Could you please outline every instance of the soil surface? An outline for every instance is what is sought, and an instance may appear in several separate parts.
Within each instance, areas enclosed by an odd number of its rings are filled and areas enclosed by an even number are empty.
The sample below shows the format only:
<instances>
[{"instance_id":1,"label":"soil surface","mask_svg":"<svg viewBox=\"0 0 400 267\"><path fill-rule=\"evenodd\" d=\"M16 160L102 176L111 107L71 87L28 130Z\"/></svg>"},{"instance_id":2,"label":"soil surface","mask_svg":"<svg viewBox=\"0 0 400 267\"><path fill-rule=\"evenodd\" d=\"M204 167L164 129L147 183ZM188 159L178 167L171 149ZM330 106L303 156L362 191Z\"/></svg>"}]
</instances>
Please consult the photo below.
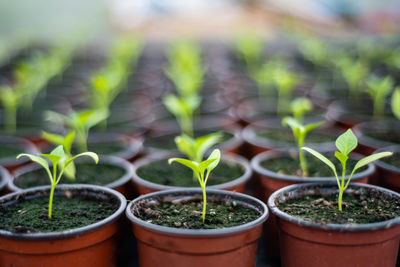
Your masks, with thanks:
<instances>
[{"instance_id":1,"label":"soil surface","mask_svg":"<svg viewBox=\"0 0 400 267\"><path fill-rule=\"evenodd\" d=\"M106 185L111 183L117 180L123 176L127 172L122 168L117 166L106 164L97 164L82 163L80 164L76 164L76 175L75 180L71 180L66 178L64 174L59 184L76 184L78 183L83 184ZM48 176L46 172L43 168L41 168L24 174L20 176L14 180L15 185L21 188L30 188L36 186L45 185L49 185L50 183Z\"/></svg>"},{"instance_id":2,"label":"soil surface","mask_svg":"<svg viewBox=\"0 0 400 267\"><path fill-rule=\"evenodd\" d=\"M263 161L260 164L263 168L279 174L299 176L303 176L302 172L300 168L300 163L297 157L292 157L288 155L284 157L275 158ZM309 173L308 177L334 177L333 171L325 164L321 161L315 157L311 155L307 155L305 151L305 155ZM340 179L341 177L342 169L341 164L333 155L329 156L325 155L330 160L334 163L338 174ZM346 174L349 175L357 162L356 160L348 159L346 169ZM355 172L358 173L363 171L367 169L367 167L362 167Z\"/></svg>"},{"instance_id":3,"label":"soil surface","mask_svg":"<svg viewBox=\"0 0 400 267\"><path fill-rule=\"evenodd\" d=\"M102 142L100 143L88 143L88 151L91 151L96 153L100 155L108 155L117 153L129 149L129 146L116 142ZM76 148L75 150L74 148L73 154L77 154Z\"/></svg>"},{"instance_id":4,"label":"soil surface","mask_svg":"<svg viewBox=\"0 0 400 267\"><path fill-rule=\"evenodd\" d=\"M53 232L86 226L106 218L116 211L118 207L117 201L102 201L81 197L68 198L64 196L54 196L53 203L52 218L48 219L48 207L49 197L43 197L27 200L23 200L13 205L6 205L0 206L0 229L18 233Z\"/></svg>"},{"instance_id":5,"label":"soil surface","mask_svg":"<svg viewBox=\"0 0 400 267\"><path fill-rule=\"evenodd\" d=\"M171 186L188 187L198 187L199 185L197 178L193 178L193 173L191 169L178 163L173 163L169 165L167 159L163 159L158 161L153 162L149 165L145 165L137 169L138 176L145 180L153 183ZM243 175L244 171L240 165L230 165L224 162L220 162L216 168L211 173L208 179L207 186L220 184L229 182Z\"/></svg>"},{"instance_id":6,"label":"soil surface","mask_svg":"<svg viewBox=\"0 0 400 267\"><path fill-rule=\"evenodd\" d=\"M194 229L214 229L230 227L240 225L255 220L260 216L259 212L246 206L240 205L236 202L231 200L209 199L207 203L206 217L204 225L202 221L202 204L203 206L202 196L198 194L193 196L177 198L168 197L168 196L155 200L144 199L132 207L133 213L138 217L145 221L158 225L177 228Z\"/></svg>"},{"instance_id":7,"label":"soil surface","mask_svg":"<svg viewBox=\"0 0 400 267\"><path fill-rule=\"evenodd\" d=\"M291 130L292 129L286 128L272 128L256 132L256 136L263 138L286 143L296 143L295 139ZM306 137L306 144L309 143L319 143L334 142L335 138L336 138L335 135L327 133L313 131L313 132L308 133Z\"/></svg>"},{"instance_id":8,"label":"soil surface","mask_svg":"<svg viewBox=\"0 0 400 267\"><path fill-rule=\"evenodd\" d=\"M344 194L342 202L342 212L338 211L337 195L325 196L319 195L302 197L298 199L292 200L289 203L279 204L279 209L291 215L315 222L325 224L331 223L340 224L355 224L379 222L395 218L400 216L400 200L389 197L374 190L369 190L364 194Z\"/></svg>"},{"instance_id":9,"label":"soil surface","mask_svg":"<svg viewBox=\"0 0 400 267\"><path fill-rule=\"evenodd\" d=\"M0 144L0 159L9 158L15 158L18 154L26 152L25 151L25 150L17 145L13 144Z\"/></svg>"}]
</instances>

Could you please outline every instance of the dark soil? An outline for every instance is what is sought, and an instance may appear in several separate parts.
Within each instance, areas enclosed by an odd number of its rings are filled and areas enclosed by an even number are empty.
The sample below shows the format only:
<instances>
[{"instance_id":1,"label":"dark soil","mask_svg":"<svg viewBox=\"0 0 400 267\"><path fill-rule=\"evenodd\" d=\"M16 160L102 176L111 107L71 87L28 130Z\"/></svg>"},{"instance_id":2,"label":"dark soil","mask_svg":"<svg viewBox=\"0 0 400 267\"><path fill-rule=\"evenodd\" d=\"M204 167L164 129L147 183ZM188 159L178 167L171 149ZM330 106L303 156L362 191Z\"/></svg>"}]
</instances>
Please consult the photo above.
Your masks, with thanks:
<instances>
[{"instance_id":1,"label":"dark soil","mask_svg":"<svg viewBox=\"0 0 400 267\"><path fill-rule=\"evenodd\" d=\"M216 199L208 199L207 204L206 217L204 225L202 221L202 206L203 204L201 195L195 195L192 197L172 198L167 196L162 199L154 200L145 199L133 206L133 213L138 217L145 221L158 225L177 228L194 229L214 229L230 227L240 225L257 219L260 215L257 211L248 207L241 205L234 201L230 200L223 201Z\"/></svg>"},{"instance_id":2,"label":"dark soil","mask_svg":"<svg viewBox=\"0 0 400 267\"><path fill-rule=\"evenodd\" d=\"M179 135L178 133L172 133L174 134L169 134L158 136L146 138L144 142L144 147L150 147L158 149L169 150L176 150L175 137ZM222 134L221 143L225 142L235 137L232 133L221 131ZM215 131L196 131L195 133L195 137L203 136L209 134L210 134Z\"/></svg>"},{"instance_id":3,"label":"dark soil","mask_svg":"<svg viewBox=\"0 0 400 267\"><path fill-rule=\"evenodd\" d=\"M382 161L386 163L395 167L400 168L400 152L397 152L392 155L393 156L383 158L379 161Z\"/></svg>"},{"instance_id":4,"label":"dark soil","mask_svg":"<svg viewBox=\"0 0 400 267\"><path fill-rule=\"evenodd\" d=\"M292 132L291 129L287 128L272 128L256 132L256 135L259 137L271 140L276 141L287 143L296 143ZM309 143L320 143L333 142L336 138L334 134L330 134L326 132L322 132L314 131L307 134L306 139L306 144Z\"/></svg>"},{"instance_id":5,"label":"dark soil","mask_svg":"<svg viewBox=\"0 0 400 267\"><path fill-rule=\"evenodd\" d=\"M300 163L297 157L288 156L266 160L260 163L261 166L266 169L276 173L281 174L299 176L303 176L300 167ZM333 171L325 164L321 161L315 157L311 155L307 155L306 151L305 154L309 173L308 177L334 177ZM324 155L334 163L338 174L340 179L342 171L341 164L334 156L330 156ZM355 160L349 159L347 163L346 170L346 175L350 174L357 161ZM368 167L363 167L355 172L358 173L364 171Z\"/></svg>"},{"instance_id":6,"label":"dark soil","mask_svg":"<svg viewBox=\"0 0 400 267\"><path fill-rule=\"evenodd\" d=\"M60 184L76 184L78 183L83 184L106 185L111 183L117 180L123 176L127 172L122 168L117 166L106 164L98 164L98 165L86 163L76 164L76 176L75 180L70 180L65 178L65 174L61 179ZM46 172L43 168L41 168L24 174L20 176L14 180L15 185L19 187L24 189L42 185L49 185L50 183L48 176Z\"/></svg>"},{"instance_id":7,"label":"dark soil","mask_svg":"<svg viewBox=\"0 0 400 267\"><path fill-rule=\"evenodd\" d=\"M96 153L100 155L109 155L121 152L126 150L130 148L126 145L116 142L102 142L100 143L88 143L88 151L91 151ZM73 154L77 153L75 149Z\"/></svg>"},{"instance_id":8,"label":"dark soil","mask_svg":"<svg viewBox=\"0 0 400 267\"><path fill-rule=\"evenodd\" d=\"M27 200L23 200L14 205L8 205L0 206L0 229L18 233L53 232L66 230L86 226L106 218L116 211L118 207L116 201L102 201L81 197L68 198L64 196L54 196L53 203L52 218L48 220L48 197L43 197Z\"/></svg>"},{"instance_id":9,"label":"dark soil","mask_svg":"<svg viewBox=\"0 0 400 267\"><path fill-rule=\"evenodd\" d=\"M157 161L153 162L149 165L145 165L137 169L138 176L145 180L153 183L171 186L188 187L198 187L199 185L198 180L193 178L193 172L189 168L178 163L173 163L169 165L167 159ZM220 184L229 182L243 175L244 172L240 165L229 165L224 162L220 162L217 167L213 170L208 179L207 186Z\"/></svg>"},{"instance_id":10,"label":"dark soil","mask_svg":"<svg viewBox=\"0 0 400 267\"><path fill-rule=\"evenodd\" d=\"M368 190L366 194L344 194L342 202L342 212L338 211L337 199L337 195L325 196L319 195L302 197L298 199L292 200L289 203L279 204L279 209L291 215L307 220L324 224L332 223L341 224L355 224L379 222L395 218L400 216L400 200L388 197L374 190Z\"/></svg>"},{"instance_id":11,"label":"dark soil","mask_svg":"<svg viewBox=\"0 0 400 267\"><path fill-rule=\"evenodd\" d=\"M0 159L7 158L15 158L18 154L26 152L25 151L25 150L17 145L13 144L0 144Z\"/></svg>"},{"instance_id":12,"label":"dark soil","mask_svg":"<svg viewBox=\"0 0 400 267\"><path fill-rule=\"evenodd\" d=\"M390 132L389 128L388 131L379 131L367 132L363 132L364 134L365 135L374 139L392 143L400 144L400 131L392 130Z\"/></svg>"}]
</instances>

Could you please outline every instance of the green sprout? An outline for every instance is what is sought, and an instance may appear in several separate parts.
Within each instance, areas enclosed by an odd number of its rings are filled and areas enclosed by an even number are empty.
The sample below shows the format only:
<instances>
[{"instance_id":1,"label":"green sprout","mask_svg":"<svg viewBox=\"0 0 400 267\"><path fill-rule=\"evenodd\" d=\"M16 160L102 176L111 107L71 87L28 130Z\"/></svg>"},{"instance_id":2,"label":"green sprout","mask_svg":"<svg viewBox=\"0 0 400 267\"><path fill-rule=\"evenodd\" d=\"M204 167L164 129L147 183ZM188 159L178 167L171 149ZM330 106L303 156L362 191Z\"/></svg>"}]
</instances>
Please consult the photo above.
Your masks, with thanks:
<instances>
[{"instance_id":1,"label":"green sprout","mask_svg":"<svg viewBox=\"0 0 400 267\"><path fill-rule=\"evenodd\" d=\"M76 135L77 147L80 152L87 151L87 140L88 134L90 129L108 118L109 114L108 110L100 109L99 110L93 109L87 109L77 112L73 111L66 116L66 115L52 111L47 111L47 120L54 123L54 124L63 126L71 130L75 131Z\"/></svg>"},{"instance_id":2,"label":"green sprout","mask_svg":"<svg viewBox=\"0 0 400 267\"><path fill-rule=\"evenodd\" d=\"M202 190L203 196L203 202L202 219L203 223L205 222L206 208L207 205L206 186L207 181L211 172L218 164L220 160L221 154L219 149L214 149L213 151L207 159L207 160L201 162L193 161L181 158L172 158L168 160L169 164L174 163L172 162L177 162L191 169L195 174Z\"/></svg>"},{"instance_id":3,"label":"green sprout","mask_svg":"<svg viewBox=\"0 0 400 267\"><path fill-rule=\"evenodd\" d=\"M273 80L274 84L278 91L278 114L282 114L289 109L289 102L292 95L292 92L295 86L301 83L301 79L298 75L282 66L274 70L273 76Z\"/></svg>"},{"instance_id":4,"label":"green sprout","mask_svg":"<svg viewBox=\"0 0 400 267\"><path fill-rule=\"evenodd\" d=\"M278 68L282 65L282 61L278 59L272 59L258 68L255 68L249 73L253 80L257 83L260 98L261 97L267 97L270 93L271 89L273 88L274 82L273 74L277 68Z\"/></svg>"},{"instance_id":5,"label":"green sprout","mask_svg":"<svg viewBox=\"0 0 400 267\"><path fill-rule=\"evenodd\" d=\"M303 123L305 114L313 109L313 104L308 98L302 97L301 97L294 99L290 104L290 111L292 112L293 116L298 122Z\"/></svg>"},{"instance_id":6,"label":"green sprout","mask_svg":"<svg viewBox=\"0 0 400 267\"><path fill-rule=\"evenodd\" d=\"M172 94L168 94L163 98L163 102L167 109L174 115L178 122L180 126L182 132L190 136L193 136L193 116L195 111L199 106L201 102L201 98L197 96L193 95L194 96L183 98L185 97L179 97Z\"/></svg>"},{"instance_id":7,"label":"green sprout","mask_svg":"<svg viewBox=\"0 0 400 267\"><path fill-rule=\"evenodd\" d=\"M92 158L97 165L98 159L97 153L89 152L85 152L74 156L67 159L62 145L55 147L50 154L40 154L40 156L33 155L24 153L18 155L17 159L24 156L41 165L46 171L50 180L51 185L51 189L50 193L48 211L48 218L51 219L52 217L52 206L54 194L55 186L59 183L62 176L66 168L76 159L82 156L88 156ZM52 171L51 173L49 164L46 159L52 163Z\"/></svg>"},{"instance_id":8,"label":"green sprout","mask_svg":"<svg viewBox=\"0 0 400 267\"><path fill-rule=\"evenodd\" d=\"M400 86L397 86L395 89L394 93L393 93L391 101L391 105L392 111L396 118L400 120Z\"/></svg>"},{"instance_id":9,"label":"green sprout","mask_svg":"<svg viewBox=\"0 0 400 267\"><path fill-rule=\"evenodd\" d=\"M46 132L42 130L42 137L47 141L53 144L58 145L62 145L65 152L66 161L67 160L71 158L72 158L71 150L75 137L75 133L76 132L72 131L65 135L66 136ZM75 164L72 162L66 167L64 172L66 177L71 180L75 180L75 176L76 172Z\"/></svg>"},{"instance_id":10,"label":"green sprout","mask_svg":"<svg viewBox=\"0 0 400 267\"><path fill-rule=\"evenodd\" d=\"M325 123L325 121L321 121L304 125L298 120L296 118L292 117L287 117L283 118L282 123L284 126L288 125L291 129L295 138L296 142L298 146L298 149L300 165L302 172L303 176L308 176L309 173L305 156L301 148L303 147L305 142L306 136L309 132L321 126Z\"/></svg>"},{"instance_id":11,"label":"green sprout","mask_svg":"<svg viewBox=\"0 0 400 267\"><path fill-rule=\"evenodd\" d=\"M22 97L20 93L12 88L7 86L1 86L0 89L0 100L4 109L4 123L5 131L9 133L14 133L16 132L17 122L17 111L19 107L21 104L21 99Z\"/></svg>"},{"instance_id":12,"label":"green sprout","mask_svg":"<svg viewBox=\"0 0 400 267\"><path fill-rule=\"evenodd\" d=\"M342 211L342 199L344 191L346 190L355 171L362 167L367 165L372 162L387 156L390 156L394 153L390 152L382 152L373 154L363 158L358 161L355 165L348 178L347 182L345 184L346 168L346 163L349 157L349 154L356 148L358 143L357 138L349 128L348 130L337 138L335 143L338 150L339 151L335 151L335 157L341 162L342 168L342 176L340 181L337 173L335 165L327 158L318 152L310 148L306 147L302 147L303 150L307 151L316 157L328 166L333 172L335 176L339 190L338 203L338 207L339 211Z\"/></svg>"},{"instance_id":13,"label":"green sprout","mask_svg":"<svg viewBox=\"0 0 400 267\"><path fill-rule=\"evenodd\" d=\"M368 87L367 92L371 97L373 101L373 116L377 118L377 117L381 117L384 115L384 111L386 99L388 95L389 95L393 88L394 81L393 80L390 76L386 76L385 78L379 78L373 75L369 77L368 78L366 82Z\"/></svg>"},{"instance_id":14,"label":"green sprout","mask_svg":"<svg viewBox=\"0 0 400 267\"><path fill-rule=\"evenodd\" d=\"M198 162L202 161L205 153L209 149L216 144L220 142L222 138L222 134L218 132L219 133L213 133L203 136L197 138L193 138L185 134L175 137L175 142L177 147L180 152L187 156L189 160Z\"/></svg>"},{"instance_id":15,"label":"green sprout","mask_svg":"<svg viewBox=\"0 0 400 267\"><path fill-rule=\"evenodd\" d=\"M327 48L326 43L322 41L322 40L315 37L309 36L305 36L307 37L301 37L299 41L299 48L304 58L311 62L316 66L319 66L326 65L329 60L329 51Z\"/></svg>"},{"instance_id":16,"label":"green sprout","mask_svg":"<svg viewBox=\"0 0 400 267\"><path fill-rule=\"evenodd\" d=\"M347 84L349 88L349 95L353 98L357 97L360 93L360 89L363 84L363 82L368 74L369 68L365 61L359 59L359 60L355 61L351 58L344 54L335 63Z\"/></svg>"},{"instance_id":17,"label":"green sprout","mask_svg":"<svg viewBox=\"0 0 400 267\"><path fill-rule=\"evenodd\" d=\"M253 33L247 32L248 33L243 33L237 36L235 42L235 47L236 53L238 58L243 60L246 64L247 69L249 73L253 73L260 66L260 62L262 58L264 47L265 49L265 42L262 37Z\"/></svg>"}]
</instances>

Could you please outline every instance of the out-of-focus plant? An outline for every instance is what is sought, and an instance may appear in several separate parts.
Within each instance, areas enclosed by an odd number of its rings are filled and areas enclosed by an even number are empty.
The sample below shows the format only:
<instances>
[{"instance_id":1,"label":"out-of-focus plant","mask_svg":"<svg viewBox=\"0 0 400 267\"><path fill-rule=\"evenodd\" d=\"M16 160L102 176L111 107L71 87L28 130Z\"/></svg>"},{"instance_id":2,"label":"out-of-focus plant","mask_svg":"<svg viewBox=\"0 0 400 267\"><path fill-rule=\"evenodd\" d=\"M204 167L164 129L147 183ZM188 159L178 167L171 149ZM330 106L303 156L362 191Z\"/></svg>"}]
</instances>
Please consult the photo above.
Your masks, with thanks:
<instances>
[{"instance_id":1,"label":"out-of-focus plant","mask_svg":"<svg viewBox=\"0 0 400 267\"><path fill-rule=\"evenodd\" d=\"M384 60L384 63L390 68L394 68L392 69L399 70L400 68L400 47L396 47L395 49L392 49Z\"/></svg>"},{"instance_id":2,"label":"out-of-focus plant","mask_svg":"<svg viewBox=\"0 0 400 267\"><path fill-rule=\"evenodd\" d=\"M274 76L275 70L281 66L282 65L282 61L278 59L273 59L269 60L258 68L255 68L249 73L253 80L257 83L259 95L261 97L268 97L271 93L271 91L273 91L274 80Z\"/></svg>"},{"instance_id":3,"label":"out-of-focus plant","mask_svg":"<svg viewBox=\"0 0 400 267\"><path fill-rule=\"evenodd\" d=\"M218 132L212 133L207 135L196 138L191 137L185 134L175 137L175 142L177 147L179 151L185 155L192 161L201 162L207 150L209 150L213 146L219 143L222 138L222 134Z\"/></svg>"},{"instance_id":4,"label":"out-of-focus plant","mask_svg":"<svg viewBox=\"0 0 400 267\"><path fill-rule=\"evenodd\" d=\"M312 111L313 107L313 105L311 101L307 98L303 97L301 97L294 99L290 104L290 110L293 115L294 119L296 119L298 122L303 123L304 119L304 116L307 112Z\"/></svg>"},{"instance_id":5,"label":"out-of-focus plant","mask_svg":"<svg viewBox=\"0 0 400 267\"><path fill-rule=\"evenodd\" d=\"M361 89L363 85L363 81L364 81L368 74L369 69L367 64L364 60L360 59L356 61L350 57L346 54L342 54L335 62L337 68L343 77L347 84L349 89L349 95L351 98L355 98L359 96L362 91Z\"/></svg>"},{"instance_id":6,"label":"out-of-focus plant","mask_svg":"<svg viewBox=\"0 0 400 267\"><path fill-rule=\"evenodd\" d=\"M254 73L261 65L263 58L263 53L266 46L265 40L259 35L249 32L245 32L247 33L242 33L237 36L235 42L235 50L237 57L245 62L247 69L249 73Z\"/></svg>"},{"instance_id":7,"label":"out-of-focus plant","mask_svg":"<svg viewBox=\"0 0 400 267\"><path fill-rule=\"evenodd\" d=\"M301 36L298 41L299 49L305 59L309 61L315 65L313 66L325 66L329 65L330 57L330 52L326 42L319 38L307 35L308 36Z\"/></svg>"},{"instance_id":8,"label":"out-of-focus plant","mask_svg":"<svg viewBox=\"0 0 400 267\"><path fill-rule=\"evenodd\" d=\"M395 89L394 93L393 93L391 101L391 105L392 111L396 118L400 120L400 86L397 86Z\"/></svg>"},{"instance_id":9,"label":"out-of-focus plant","mask_svg":"<svg viewBox=\"0 0 400 267\"><path fill-rule=\"evenodd\" d=\"M17 111L21 104L21 95L19 92L8 86L1 86L0 89L0 100L2 104L4 111L4 128L7 133L11 134L15 133L17 124Z\"/></svg>"},{"instance_id":10,"label":"out-of-focus plant","mask_svg":"<svg viewBox=\"0 0 400 267\"><path fill-rule=\"evenodd\" d=\"M278 107L277 111L279 115L289 110L290 106L290 100L292 96L292 92L295 87L301 83L301 80L298 74L297 74L282 65L275 69L273 75L273 81L275 86L278 91Z\"/></svg>"},{"instance_id":11,"label":"out-of-focus plant","mask_svg":"<svg viewBox=\"0 0 400 267\"><path fill-rule=\"evenodd\" d=\"M367 78L366 82L367 86L366 92L371 96L373 103L373 113L374 117L382 117L384 114L384 110L386 102L386 99L393 89L394 81L390 76L383 77L385 78L380 78L374 75L372 75Z\"/></svg>"}]
</instances>

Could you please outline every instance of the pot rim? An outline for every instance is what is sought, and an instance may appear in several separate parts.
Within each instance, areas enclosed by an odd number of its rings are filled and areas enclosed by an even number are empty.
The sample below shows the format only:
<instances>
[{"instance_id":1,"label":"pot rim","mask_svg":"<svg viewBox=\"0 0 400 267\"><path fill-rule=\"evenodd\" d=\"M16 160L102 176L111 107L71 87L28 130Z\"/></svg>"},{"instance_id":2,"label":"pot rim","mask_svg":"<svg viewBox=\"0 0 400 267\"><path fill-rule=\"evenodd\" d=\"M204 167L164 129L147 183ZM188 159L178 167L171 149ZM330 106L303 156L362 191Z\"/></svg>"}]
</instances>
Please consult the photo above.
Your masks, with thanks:
<instances>
[{"instance_id":1,"label":"pot rim","mask_svg":"<svg viewBox=\"0 0 400 267\"><path fill-rule=\"evenodd\" d=\"M169 158L175 156L179 155L179 152L158 152L137 160L132 165L133 170L132 177L133 182L152 189L160 191L162 190L182 188L196 188L194 187L171 186L159 184L148 181L142 178L137 174L137 170L142 166L150 164L151 162ZM207 186L207 188L214 189L221 189L233 187L239 184L247 182L252 176L252 170L250 164L247 159L239 155L228 153L224 153L221 158L221 161L226 162L230 162L239 165L245 172L239 177L231 181L225 183L214 185Z\"/></svg>"},{"instance_id":2,"label":"pot rim","mask_svg":"<svg viewBox=\"0 0 400 267\"><path fill-rule=\"evenodd\" d=\"M165 190L151 193L140 196L129 203L125 211L126 216L132 223L140 226L152 231L159 232L169 235L190 236L218 236L229 235L245 231L260 225L267 220L269 213L267 206L261 201L251 196L241 193L215 189L207 189L207 196L214 195L227 195L237 200L241 200L247 204L260 212L260 216L256 220L240 225L231 227L216 229L185 229L162 226L147 222L137 217L133 214L131 209L134 203L146 198L155 197L161 195L176 194L176 193L184 195L194 194L201 194L202 190L199 188L179 188L175 189ZM262 210L255 208L257 204Z\"/></svg>"},{"instance_id":3,"label":"pot rim","mask_svg":"<svg viewBox=\"0 0 400 267\"><path fill-rule=\"evenodd\" d=\"M0 165L0 192L4 189L10 180L11 178L11 176L7 169Z\"/></svg>"},{"instance_id":4,"label":"pot rim","mask_svg":"<svg viewBox=\"0 0 400 267\"><path fill-rule=\"evenodd\" d=\"M291 194L289 193L296 190L299 188L309 187L311 188L316 187L321 188L332 188L337 189L337 187L332 184L316 183L305 183L301 184L295 184L287 186L276 191L268 198L267 204L271 212L276 216L280 218L303 227L307 227L319 229L321 230L344 231L354 232L359 231L370 231L388 228L400 224L400 216L392 219L381 222L360 224L337 224L333 223L327 224L316 223L300 218L290 215L280 210L275 203L276 199L283 194ZM382 187L366 184L352 184L350 183L348 189L355 188L368 188L377 190L382 191L386 194L400 198L400 194Z\"/></svg>"},{"instance_id":5,"label":"pot rim","mask_svg":"<svg viewBox=\"0 0 400 267\"><path fill-rule=\"evenodd\" d=\"M388 170L395 173L400 173L400 166L398 167L392 165L384 162L385 161L379 160L378 159L375 163L378 167L383 169ZM400 145L394 145L386 147L385 147L378 149L373 153L376 153L386 151L391 151L396 153L400 153Z\"/></svg>"},{"instance_id":6,"label":"pot rim","mask_svg":"<svg viewBox=\"0 0 400 267\"><path fill-rule=\"evenodd\" d=\"M83 184L72 184L70 185L62 184L56 186L56 190L76 189L85 190L89 190L94 192L105 193L114 197L119 200L120 204L117 210L112 214L108 217L102 220L86 226L81 227L57 232L33 233L12 233L12 232L0 229L0 237L16 239L29 240L46 240L61 239L75 236L85 234L83 233L91 232L113 222L119 218L122 214L126 206L126 198L120 193L115 190L102 186ZM8 194L0 198L0 204L5 201L14 198L18 198L19 195L32 193L43 190L50 191L51 186L43 186L35 187L31 188Z\"/></svg>"},{"instance_id":7,"label":"pot rim","mask_svg":"<svg viewBox=\"0 0 400 267\"><path fill-rule=\"evenodd\" d=\"M132 164L125 160L125 159L114 156L103 155L99 155L99 164L103 163L106 164L115 166L120 167L125 170L125 174L113 182L102 186L107 187L113 189L117 188L123 185L129 181L133 175L133 168ZM17 168L11 175L7 185L8 189L13 192L17 192L23 190L25 190L15 185L14 180L18 177L26 173L42 168L41 166L35 163L31 163ZM91 162L91 159L84 158L80 158L75 161L76 164L82 163Z\"/></svg>"},{"instance_id":8,"label":"pot rim","mask_svg":"<svg viewBox=\"0 0 400 267\"><path fill-rule=\"evenodd\" d=\"M360 143L367 146L372 147L376 149L385 146L385 147L389 146L393 146L400 145L395 143L387 141L374 138L364 134L364 130L369 129L374 130L372 129L381 128L377 126L379 125L383 125L387 124L389 125L388 130L392 131L393 130L400 130L400 124L399 120L393 119L383 119L385 120L375 121L369 121L360 123L355 125L353 128L354 133L357 137Z\"/></svg>"},{"instance_id":9,"label":"pot rim","mask_svg":"<svg viewBox=\"0 0 400 267\"><path fill-rule=\"evenodd\" d=\"M252 168L255 173L267 176L272 179L288 181L297 183L299 182L306 183L304 182L317 183L336 183L336 177L332 176L324 177L303 177L291 175L283 174L279 174L270 170L266 169L261 166L261 162L267 159L276 158L282 155L288 155L290 152L283 150L272 150L260 153L253 157L250 163ZM352 181L367 177L371 175L375 172L376 168L374 164L370 163L366 170L353 174ZM359 158L362 155L355 153L351 153L351 157ZM347 180L349 176L345 176L345 180Z\"/></svg>"}]
</instances>

